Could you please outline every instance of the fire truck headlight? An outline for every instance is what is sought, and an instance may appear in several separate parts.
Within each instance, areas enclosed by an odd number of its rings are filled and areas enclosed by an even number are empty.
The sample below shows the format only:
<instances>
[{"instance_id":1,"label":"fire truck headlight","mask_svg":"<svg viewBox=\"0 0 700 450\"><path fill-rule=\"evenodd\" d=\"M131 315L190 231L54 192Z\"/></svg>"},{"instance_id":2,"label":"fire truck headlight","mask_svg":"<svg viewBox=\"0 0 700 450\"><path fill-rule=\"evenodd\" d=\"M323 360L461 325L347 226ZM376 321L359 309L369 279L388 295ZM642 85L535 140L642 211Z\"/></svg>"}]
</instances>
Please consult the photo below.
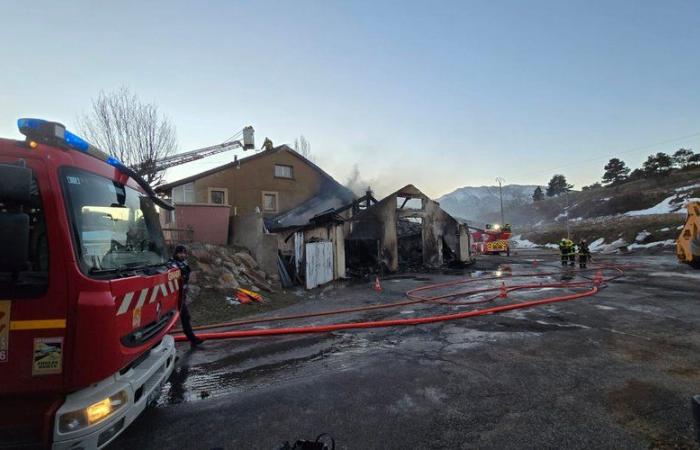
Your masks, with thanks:
<instances>
[{"instance_id":1,"label":"fire truck headlight","mask_svg":"<svg viewBox=\"0 0 700 450\"><path fill-rule=\"evenodd\" d=\"M59 419L59 431L62 433L72 432L100 422L113 414L127 404L128 398L127 392L123 390L116 394L93 404L83 409L70 412L61 415Z\"/></svg>"},{"instance_id":2,"label":"fire truck headlight","mask_svg":"<svg viewBox=\"0 0 700 450\"><path fill-rule=\"evenodd\" d=\"M500 224L494 224L493 227L494 230L499 230L501 228Z\"/></svg>"}]
</instances>

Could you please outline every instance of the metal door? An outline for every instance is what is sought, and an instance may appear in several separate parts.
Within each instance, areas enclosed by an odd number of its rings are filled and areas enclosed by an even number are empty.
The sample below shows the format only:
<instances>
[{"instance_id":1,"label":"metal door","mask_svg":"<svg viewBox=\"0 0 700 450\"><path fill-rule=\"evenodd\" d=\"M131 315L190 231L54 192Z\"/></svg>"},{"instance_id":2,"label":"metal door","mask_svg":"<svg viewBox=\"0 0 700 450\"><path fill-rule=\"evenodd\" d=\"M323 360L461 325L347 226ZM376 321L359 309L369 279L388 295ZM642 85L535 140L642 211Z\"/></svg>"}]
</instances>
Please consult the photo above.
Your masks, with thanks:
<instances>
[{"instance_id":1,"label":"metal door","mask_svg":"<svg viewBox=\"0 0 700 450\"><path fill-rule=\"evenodd\" d=\"M333 249L332 242L320 242L308 243L305 245L306 267L306 288L311 289L328 282L332 281L333 277Z\"/></svg>"}]
</instances>

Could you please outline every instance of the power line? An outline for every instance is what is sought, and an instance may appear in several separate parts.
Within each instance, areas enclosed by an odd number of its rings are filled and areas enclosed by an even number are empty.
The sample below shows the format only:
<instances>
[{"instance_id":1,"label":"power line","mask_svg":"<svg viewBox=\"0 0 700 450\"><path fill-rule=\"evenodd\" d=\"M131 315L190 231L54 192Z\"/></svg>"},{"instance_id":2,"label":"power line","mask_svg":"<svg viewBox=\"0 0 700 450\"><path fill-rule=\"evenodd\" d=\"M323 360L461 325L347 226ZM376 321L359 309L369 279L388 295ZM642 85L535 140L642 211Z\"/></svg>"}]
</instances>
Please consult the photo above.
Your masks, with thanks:
<instances>
[{"instance_id":1,"label":"power line","mask_svg":"<svg viewBox=\"0 0 700 450\"><path fill-rule=\"evenodd\" d=\"M634 153L661 145L672 143L689 139L695 137L700 136L700 132L695 133L650 144L635 147L618 152L610 152L606 155L601 155L581 161L574 162L550 169L536 172L526 173L526 176L543 174L544 173L552 173L558 171L563 168L574 166L586 163L604 160L610 157L611 154L620 155Z\"/></svg>"}]
</instances>

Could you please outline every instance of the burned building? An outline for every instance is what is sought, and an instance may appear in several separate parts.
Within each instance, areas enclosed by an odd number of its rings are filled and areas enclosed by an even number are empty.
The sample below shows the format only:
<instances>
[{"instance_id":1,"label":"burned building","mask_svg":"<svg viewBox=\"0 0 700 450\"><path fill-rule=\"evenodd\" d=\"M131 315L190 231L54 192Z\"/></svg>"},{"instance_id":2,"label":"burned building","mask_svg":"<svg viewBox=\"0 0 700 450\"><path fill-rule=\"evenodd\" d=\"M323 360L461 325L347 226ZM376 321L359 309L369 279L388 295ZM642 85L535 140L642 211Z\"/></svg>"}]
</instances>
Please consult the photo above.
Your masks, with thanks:
<instances>
[{"instance_id":1,"label":"burned building","mask_svg":"<svg viewBox=\"0 0 700 450\"><path fill-rule=\"evenodd\" d=\"M467 227L441 209L439 204L429 198L413 185L408 185L374 204L367 203L365 209L357 210L346 224L350 229L346 231L346 264L349 269L360 269L364 267L373 267L392 272L396 271L400 268L439 267L449 262L471 263L470 239Z\"/></svg>"}]
</instances>

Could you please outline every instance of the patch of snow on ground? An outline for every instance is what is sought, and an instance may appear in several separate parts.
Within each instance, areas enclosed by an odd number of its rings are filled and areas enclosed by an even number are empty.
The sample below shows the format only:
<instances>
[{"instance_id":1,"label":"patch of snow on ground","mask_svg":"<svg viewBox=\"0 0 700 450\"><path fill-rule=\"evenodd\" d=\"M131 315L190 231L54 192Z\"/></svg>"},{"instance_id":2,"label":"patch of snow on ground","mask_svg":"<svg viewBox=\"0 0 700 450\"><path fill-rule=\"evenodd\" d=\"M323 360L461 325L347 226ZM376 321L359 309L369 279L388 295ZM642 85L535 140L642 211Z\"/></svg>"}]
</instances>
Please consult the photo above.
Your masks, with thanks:
<instances>
[{"instance_id":1,"label":"patch of snow on ground","mask_svg":"<svg viewBox=\"0 0 700 450\"><path fill-rule=\"evenodd\" d=\"M677 197L674 195L668 197L658 204L650 208L644 210L630 211L624 213L624 215L631 216L637 216L657 214L664 214L676 212L677 206L671 205L671 201Z\"/></svg>"},{"instance_id":2,"label":"patch of snow on ground","mask_svg":"<svg viewBox=\"0 0 700 450\"><path fill-rule=\"evenodd\" d=\"M616 251L621 247L626 246L627 244L625 240L621 238L618 238L618 239L607 245L605 245L601 251L603 253L612 253Z\"/></svg>"},{"instance_id":3,"label":"patch of snow on ground","mask_svg":"<svg viewBox=\"0 0 700 450\"><path fill-rule=\"evenodd\" d=\"M658 231L662 232L665 232L670 231L670 228L668 227L663 227L665 228L662 228Z\"/></svg>"},{"instance_id":4,"label":"patch of snow on ground","mask_svg":"<svg viewBox=\"0 0 700 450\"><path fill-rule=\"evenodd\" d=\"M518 235L511 238L510 241L514 248L536 248L540 247L540 246L528 240L524 239L521 238L521 235Z\"/></svg>"},{"instance_id":5,"label":"patch of snow on ground","mask_svg":"<svg viewBox=\"0 0 700 450\"><path fill-rule=\"evenodd\" d=\"M674 189L675 192L682 192L692 190L690 189L700 188L700 183L690 185L681 187Z\"/></svg>"},{"instance_id":6,"label":"patch of snow on ground","mask_svg":"<svg viewBox=\"0 0 700 450\"><path fill-rule=\"evenodd\" d=\"M669 239L669 240L653 242L644 244L634 243L629 245L628 247L630 250L639 249L645 249L657 247L661 247L674 246L676 242L674 239Z\"/></svg>"},{"instance_id":7,"label":"patch of snow on ground","mask_svg":"<svg viewBox=\"0 0 700 450\"><path fill-rule=\"evenodd\" d=\"M640 232L636 235L635 242L641 242L651 235L652 234L645 230L644 230Z\"/></svg>"},{"instance_id":8,"label":"patch of snow on ground","mask_svg":"<svg viewBox=\"0 0 700 450\"><path fill-rule=\"evenodd\" d=\"M548 243L544 245L545 248L554 249L559 249L559 248L558 244Z\"/></svg>"},{"instance_id":9,"label":"patch of snow on ground","mask_svg":"<svg viewBox=\"0 0 700 450\"><path fill-rule=\"evenodd\" d=\"M603 246L604 242L604 238L599 238L592 242L589 246L590 251L595 252L600 251L600 248Z\"/></svg>"},{"instance_id":10,"label":"patch of snow on ground","mask_svg":"<svg viewBox=\"0 0 700 450\"><path fill-rule=\"evenodd\" d=\"M607 197L600 199L600 201L608 201L612 198L610 197Z\"/></svg>"}]
</instances>

